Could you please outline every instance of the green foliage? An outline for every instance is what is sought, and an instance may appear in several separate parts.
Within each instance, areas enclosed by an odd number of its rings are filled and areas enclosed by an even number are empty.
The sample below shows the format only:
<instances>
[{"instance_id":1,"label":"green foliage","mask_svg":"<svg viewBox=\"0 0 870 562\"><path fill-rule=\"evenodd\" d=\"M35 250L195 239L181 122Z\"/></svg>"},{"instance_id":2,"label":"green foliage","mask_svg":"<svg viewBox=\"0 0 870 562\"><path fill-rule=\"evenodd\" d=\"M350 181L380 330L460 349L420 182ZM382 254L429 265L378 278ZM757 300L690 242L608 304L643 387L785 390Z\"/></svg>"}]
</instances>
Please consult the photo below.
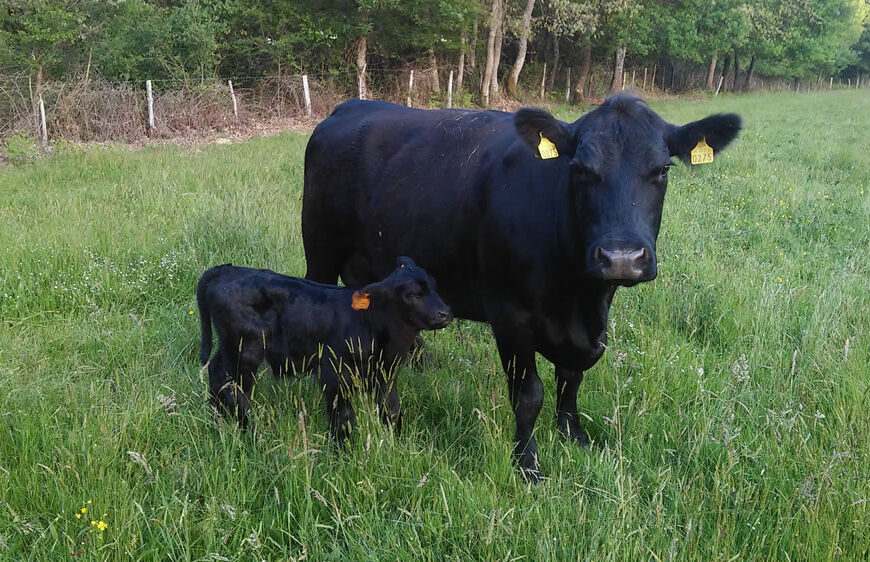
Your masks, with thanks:
<instances>
[{"instance_id":1,"label":"green foliage","mask_svg":"<svg viewBox=\"0 0 870 562\"><path fill-rule=\"evenodd\" d=\"M673 168L658 245L659 278L615 294L608 350L580 386L579 407L595 445L582 451L565 442L552 425L555 390L551 365L540 362L546 400L535 431L547 480L535 488L523 484L510 459L513 419L494 342L487 326L463 321L427 337L427 355L400 373L399 390L406 418L400 437L384 429L369 398L358 398L359 429L345 452L330 444L320 389L308 376L276 381L264 370L255 389L256 435L241 434L231 422L214 419L206 403L206 384L196 357L199 333L192 289L204 268L229 261L301 275L305 270L299 223L306 134L290 134L235 144L197 147L93 148L0 170L0 508L0 560L505 560L831 560L866 560L870 551L870 385L870 330L867 249L870 245L870 100L862 90L804 94L755 94L698 101L652 101L653 108L671 122L684 123L715 112L739 111L747 125L737 142L709 166ZM566 108L558 116L573 121L579 114Z\"/></svg>"},{"instance_id":2,"label":"green foliage","mask_svg":"<svg viewBox=\"0 0 870 562\"><path fill-rule=\"evenodd\" d=\"M0 68L5 73L27 73L39 80L75 76L88 63L107 80L173 80L190 81L212 77L257 78L287 70L339 76L348 83L355 81L355 45L365 35L370 69L397 70L417 63L432 51L443 64L456 64L464 36L470 39L476 21L479 27L475 53L482 61L487 34L489 3L481 0L174 0L1 0L0 5ZM578 64L579 46L589 40L596 57L609 61L615 46L626 46L630 60L706 63L714 52L735 52L758 59L758 70L766 75L794 78L866 67L867 0L675 0L541 0L536 4L529 56L542 62L553 50L549 41L559 40L569 64ZM524 2L506 1L504 61L514 55L514 42Z\"/></svg>"},{"instance_id":3,"label":"green foliage","mask_svg":"<svg viewBox=\"0 0 870 562\"><path fill-rule=\"evenodd\" d=\"M37 142L31 135L24 133L18 133L7 138L3 144L3 150L7 159L14 165L19 165L31 161L39 155L39 150Z\"/></svg>"}]
</instances>

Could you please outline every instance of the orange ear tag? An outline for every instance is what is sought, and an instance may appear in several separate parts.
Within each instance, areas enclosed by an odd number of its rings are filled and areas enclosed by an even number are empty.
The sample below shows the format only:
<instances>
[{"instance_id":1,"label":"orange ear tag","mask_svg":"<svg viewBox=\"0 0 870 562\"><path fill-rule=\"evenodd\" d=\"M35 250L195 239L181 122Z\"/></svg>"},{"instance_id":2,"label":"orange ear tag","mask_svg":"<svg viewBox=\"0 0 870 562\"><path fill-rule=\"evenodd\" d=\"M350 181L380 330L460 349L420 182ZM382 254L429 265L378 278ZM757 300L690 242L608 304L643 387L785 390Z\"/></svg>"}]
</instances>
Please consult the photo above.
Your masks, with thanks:
<instances>
[{"instance_id":1,"label":"orange ear tag","mask_svg":"<svg viewBox=\"0 0 870 562\"><path fill-rule=\"evenodd\" d=\"M355 291L352 296L352 300L351 307L354 310L365 310L369 308L370 304L370 297L369 293L360 293L359 291Z\"/></svg>"}]
</instances>

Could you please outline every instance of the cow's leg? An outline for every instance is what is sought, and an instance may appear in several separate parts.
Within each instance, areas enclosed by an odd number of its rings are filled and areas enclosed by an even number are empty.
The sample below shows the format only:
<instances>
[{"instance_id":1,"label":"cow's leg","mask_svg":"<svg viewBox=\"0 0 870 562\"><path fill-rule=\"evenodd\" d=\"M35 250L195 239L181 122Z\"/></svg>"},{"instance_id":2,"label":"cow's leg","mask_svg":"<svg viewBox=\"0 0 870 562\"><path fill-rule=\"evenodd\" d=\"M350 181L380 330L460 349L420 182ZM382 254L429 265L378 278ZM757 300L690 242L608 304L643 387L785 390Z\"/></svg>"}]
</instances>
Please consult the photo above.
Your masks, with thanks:
<instances>
[{"instance_id":1,"label":"cow's leg","mask_svg":"<svg viewBox=\"0 0 870 562\"><path fill-rule=\"evenodd\" d=\"M555 373L557 399L556 406L556 424L560 431L570 440L581 446L585 446L589 443L587 435L580 426L576 400L578 388L583 378L583 372L570 370L556 366Z\"/></svg>"},{"instance_id":2,"label":"cow's leg","mask_svg":"<svg viewBox=\"0 0 870 562\"><path fill-rule=\"evenodd\" d=\"M337 284L339 276L342 272L350 252L348 246L340 239L338 234L334 232L309 232L313 229L303 222L303 242L307 266L305 278L313 281L330 284ZM327 221L331 225L333 221Z\"/></svg>"},{"instance_id":3,"label":"cow's leg","mask_svg":"<svg viewBox=\"0 0 870 562\"><path fill-rule=\"evenodd\" d=\"M502 364L506 374L511 404L515 415L516 428L514 439L514 455L525 478L534 483L539 482L541 477L537 446L533 434L534 425L541 408L543 400L543 386L536 369L535 354L531 337L518 337L516 329L504 329L493 323L493 329Z\"/></svg>"}]
</instances>

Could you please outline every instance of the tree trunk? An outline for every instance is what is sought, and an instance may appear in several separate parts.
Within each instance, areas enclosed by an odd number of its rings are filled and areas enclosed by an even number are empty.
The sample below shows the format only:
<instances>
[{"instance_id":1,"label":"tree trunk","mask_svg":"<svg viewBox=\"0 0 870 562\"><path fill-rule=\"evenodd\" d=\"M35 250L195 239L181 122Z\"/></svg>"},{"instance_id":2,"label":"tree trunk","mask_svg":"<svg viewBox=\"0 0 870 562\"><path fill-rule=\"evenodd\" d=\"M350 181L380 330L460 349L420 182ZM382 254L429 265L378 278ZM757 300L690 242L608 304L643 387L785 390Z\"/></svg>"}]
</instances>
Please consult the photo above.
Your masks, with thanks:
<instances>
[{"instance_id":1,"label":"tree trunk","mask_svg":"<svg viewBox=\"0 0 870 562\"><path fill-rule=\"evenodd\" d=\"M473 26L472 37L469 48L469 71L473 74L476 69L476 52L478 39L479 29L479 21L475 16L475 20Z\"/></svg>"},{"instance_id":2,"label":"tree trunk","mask_svg":"<svg viewBox=\"0 0 870 562\"><path fill-rule=\"evenodd\" d=\"M456 83L456 92L460 92L462 88L463 84L465 63L467 42L467 35L464 30L460 32L461 47L458 64L458 71Z\"/></svg>"},{"instance_id":3,"label":"tree trunk","mask_svg":"<svg viewBox=\"0 0 870 562\"><path fill-rule=\"evenodd\" d=\"M551 73L547 83L547 90L552 91L555 84L555 79L559 71L560 53L559 37L554 33L552 37L553 45L553 63Z\"/></svg>"},{"instance_id":4,"label":"tree trunk","mask_svg":"<svg viewBox=\"0 0 870 562\"><path fill-rule=\"evenodd\" d=\"M588 81L591 68L591 43L588 37L583 41L582 59L580 73L578 80L575 87L576 99L582 99L586 93L586 85Z\"/></svg>"},{"instance_id":5,"label":"tree trunk","mask_svg":"<svg viewBox=\"0 0 870 562\"><path fill-rule=\"evenodd\" d=\"M738 52L736 48L734 50L734 71L733 78L732 91L739 91L739 63Z\"/></svg>"},{"instance_id":6,"label":"tree trunk","mask_svg":"<svg viewBox=\"0 0 870 562\"><path fill-rule=\"evenodd\" d=\"M717 59L718 53L714 52L712 56L710 64L708 70L706 81L706 89L712 91L714 88L715 68L716 70Z\"/></svg>"},{"instance_id":7,"label":"tree trunk","mask_svg":"<svg viewBox=\"0 0 870 562\"><path fill-rule=\"evenodd\" d=\"M495 48L493 64L493 69L491 81L491 95L498 94L499 90L498 73L500 62L503 42L504 22L504 13L505 11L504 0L499 0L499 8L497 32L494 45Z\"/></svg>"},{"instance_id":8,"label":"tree trunk","mask_svg":"<svg viewBox=\"0 0 870 562\"><path fill-rule=\"evenodd\" d=\"M493 0L490 16L489 29L487 48L486 63L481 83L480 91L484 106L488 106L490 99L490 91L493 72L493 68L495 48L495 43L498 29L500 26L498 17L500 0Z\"/></svg>"},{"instance_id":9,"label":"tree trunk","mask_svg":"<svg viewBox=\"0 0 870 562\"><path fill-rule=\"evenodd\" d=\"M429 49L429 54L430 70L432 77L432 88L436 94L440 94L440 83L437 64L437 59L433 49Z\"/></svg>"},{"instance_id":10,"label":"tree trunk","mask_svg":"<svg viewBox=\"0 0 870 562\"><path fill-rule=\"evenodd\" d=\"M520 38L517 56L509 77L507 85L507 93L511 96L516 98L518 81L520 73L524 64L527 52L528 38L530 33L531 19L534 6L536 0L528 0L523 14L522 25L520 32Z\"/></svg>"},{"instance_id":11,"label":"tree trunk","mask_svg":"<svg viewBox=\"0 0 870 562\"><path fill-rule=\"evenodd\" d=\"M626 46L618 46L614 53L614 66L613 75L610 88L610 95L619 92L622 88L624 67L624 60L626 53Z\"/></svg>"},{"instance_id":12,"label":"tree trunk","mask_svg":"<svg viewBox=\"0 0 870 562\"><path fill-rule=\"evenodd\" d=\"M745 91L749 91L751 86L751 82L753 75L756 63L756 59L755 55L752 55L748 69L746 73L745 83L744 88Z\"/></svg>"},{"instance_id":13,"label":"tree trunk","mask_svg":"<svg viewBox=\"0 0 870 562\"><path fill-rule=\"evenodd\" d=\"M357 41L357 55L356 60L358 89L359 99L367 100L368 94L366 80L366 70L367 66L366 59L366 54L367 36L363 34Z\"/></svg>"},{"instance_id":14,"label":"tree trunk","mask_svg":"<svg viewBox=\"0 0 870 562\"><path fill-rule=\"evenodd\" d=\"M722 88L727 89L727 78L730 68L731 56L726 53L725 58L723 63L721 76L723 79L723 83Z\"/></svg>"}]
</instances>

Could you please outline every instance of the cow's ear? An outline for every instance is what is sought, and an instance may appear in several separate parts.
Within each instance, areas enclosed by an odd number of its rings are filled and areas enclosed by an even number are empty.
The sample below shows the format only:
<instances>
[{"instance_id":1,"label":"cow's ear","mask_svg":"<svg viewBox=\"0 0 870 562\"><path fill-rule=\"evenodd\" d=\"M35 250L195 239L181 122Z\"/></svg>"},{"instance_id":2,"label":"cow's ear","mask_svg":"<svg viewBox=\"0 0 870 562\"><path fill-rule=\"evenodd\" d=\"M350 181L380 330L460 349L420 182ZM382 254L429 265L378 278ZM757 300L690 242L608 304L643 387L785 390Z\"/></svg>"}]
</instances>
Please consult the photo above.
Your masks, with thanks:
<instances>
[{"instance_id":1,"label":"cow's ear","mask_svg":"<svg viewBox=\"0 0 870 562\"><path fill-rule=\"evenodd\" d=\"M671 156L676 156L685 162L689 162L691 152L702 139L717 153L730 144L737 136L742 127L742 118L736 114L731 113L712 115L701 120L689 123L683 126L670 125L667 140Z\"/></svg>"},{"instance_id":2,"label":"cow's ear","mask_svg":"<svg viewBox=\"0 0 870 562\"><path fill-rule=\"evenodd\" d=\"M410 258L406 256L399 256L397 259L397 267L402 268L407 267L411 268L416 267L416 263Z\"/></svg>"},{"instance_id":3,"label":"cow's ear","mask_svg":"<svg viewBox=\"0 0 870 562\"><path fill-rule=\"evenodd\" d=\"M536 157L547 159L562 156L572 157L574 152L573 139L568 130L548 112L535 108L522 108L515 113L514 118L515 127L518 134L532 150Z\"/></svg>"}]
</instances>

